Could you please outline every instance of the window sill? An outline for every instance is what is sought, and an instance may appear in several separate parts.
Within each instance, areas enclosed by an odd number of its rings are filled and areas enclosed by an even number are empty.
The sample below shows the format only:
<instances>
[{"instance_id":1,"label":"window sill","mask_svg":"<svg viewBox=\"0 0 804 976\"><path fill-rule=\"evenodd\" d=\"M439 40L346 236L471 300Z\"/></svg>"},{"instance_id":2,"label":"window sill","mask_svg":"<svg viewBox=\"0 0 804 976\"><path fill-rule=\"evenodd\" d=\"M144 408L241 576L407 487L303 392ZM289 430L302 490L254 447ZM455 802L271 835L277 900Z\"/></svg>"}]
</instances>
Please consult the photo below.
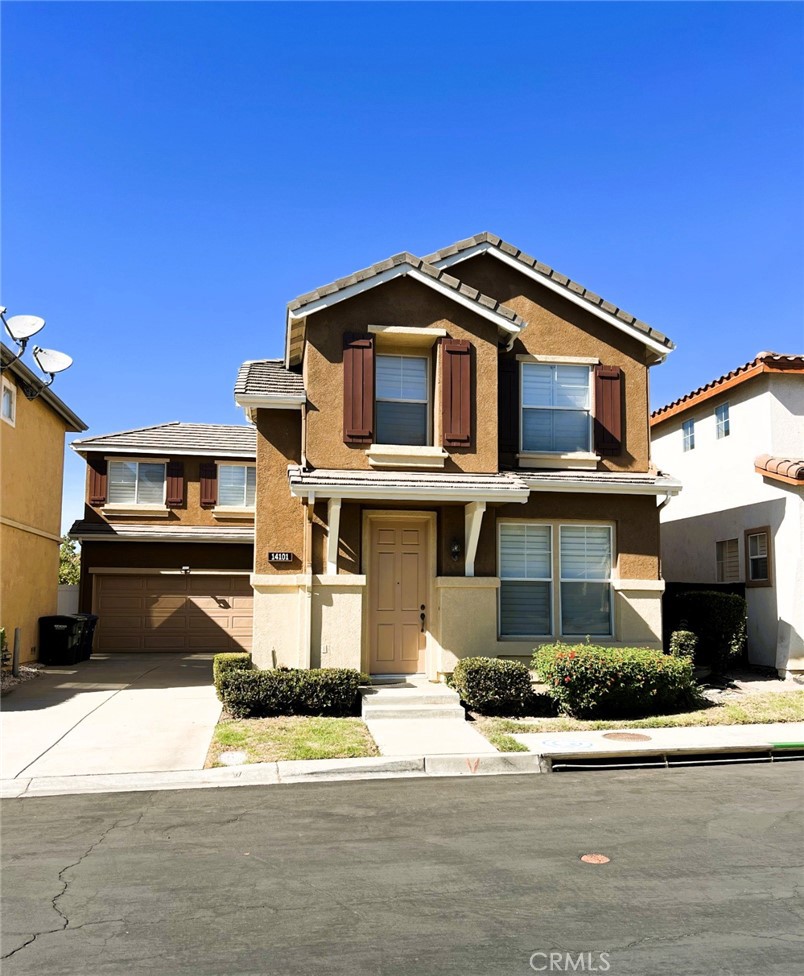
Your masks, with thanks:
<instances>
[{"instance_id":1,"label":"window sill","mask_svg":"<svg viewBox=\"0 0 804 976\"><path fill-rule=\"evenodd\" d=\"M229 519L236 518L243 519L254 519L255 515L255 508L250 508L227 506L217 506L211 511L214 518Z\"/></svg>"},{"instance_id":2,"label":"window sill","mask_svg":"<svg viewBox=\"0 0 804 976\"><path fill-rule=\"evenodd\" d=\"M595 452L544 453L538 452L520 452L517 456L520 468L578 470L582 469L595 470L601 458Z\"/></svg>"},{"instance_id":3,"label":"window sill","mask_svg":"<svg viewBox=\"0 0 804 976\"><path fill-rule=\"evenodd\" d=\"M170 514L170 509L164 505L116 505L105 505L102 509L103 514L109 516L135 516L162 517L167 518Z\"/></svg>"},{"instance_id":4,"label":"window sill","mask_svg":"<svg viewBox=\"0 0 804 976\"><path fill-rule=\"evenodd\" d=\"M391 445L372 444L365 452L369 460L370 465L375 468L414 468L443 469L448 454L442 447Z\"/></svg>"}]
</instances>

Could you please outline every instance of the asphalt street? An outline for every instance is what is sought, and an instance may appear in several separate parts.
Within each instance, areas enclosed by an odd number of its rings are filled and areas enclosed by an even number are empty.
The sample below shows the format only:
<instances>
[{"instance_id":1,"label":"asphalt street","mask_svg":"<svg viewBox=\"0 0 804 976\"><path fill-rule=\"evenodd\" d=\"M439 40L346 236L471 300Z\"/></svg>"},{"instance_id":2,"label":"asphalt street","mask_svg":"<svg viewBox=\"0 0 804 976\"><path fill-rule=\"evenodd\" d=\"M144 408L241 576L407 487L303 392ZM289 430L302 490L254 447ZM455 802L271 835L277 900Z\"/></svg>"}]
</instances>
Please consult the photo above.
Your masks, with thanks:
<instances>
[{"instance_id":1,"label":"asphalt street","mask_svg":"<svg viewBox=\"0 0 804 976\"><path fill-rule=\"evenodd\" d=\"M802 924L804 764L787 764L430 780L419 779L17 799L2 802L3 974L193 976L350 974L487 976L580 971L619 974L787 976L804 968L804 928ZM579 858L586 853L604 853L610 863L588 865Z\"/></svg>"}]
</instances>

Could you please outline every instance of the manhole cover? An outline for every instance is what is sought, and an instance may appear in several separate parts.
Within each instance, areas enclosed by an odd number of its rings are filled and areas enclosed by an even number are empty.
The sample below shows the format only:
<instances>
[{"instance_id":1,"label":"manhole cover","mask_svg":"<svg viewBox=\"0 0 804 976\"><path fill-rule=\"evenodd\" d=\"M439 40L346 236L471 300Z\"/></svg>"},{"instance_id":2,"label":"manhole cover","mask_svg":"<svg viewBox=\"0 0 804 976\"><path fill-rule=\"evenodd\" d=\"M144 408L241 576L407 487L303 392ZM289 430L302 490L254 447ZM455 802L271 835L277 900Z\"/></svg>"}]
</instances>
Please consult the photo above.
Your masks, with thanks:
<instances>
[{"instance_id":1,"label":"manhole cover","mask_svg":"<svg viewBox=\"0 0 804 976\"><path fill-rule=\"evenodd\" d=\"M610 862L610 858L605 855L598 853L591 853L580 856L580 860L583 862L593 864L604 864Z\"/></svg>"},{"instance_id":2,"label":"manhole cover","mask_svg":"<svg viewBox=\"0 0 804 976\"><path fill-rule=\"evenodd\" d=\"M619 732L611 732L603 734L603 738L612 740L625 741L651 741L651 737L647 735L639 733Z\"/></svg>"}]
</instances>

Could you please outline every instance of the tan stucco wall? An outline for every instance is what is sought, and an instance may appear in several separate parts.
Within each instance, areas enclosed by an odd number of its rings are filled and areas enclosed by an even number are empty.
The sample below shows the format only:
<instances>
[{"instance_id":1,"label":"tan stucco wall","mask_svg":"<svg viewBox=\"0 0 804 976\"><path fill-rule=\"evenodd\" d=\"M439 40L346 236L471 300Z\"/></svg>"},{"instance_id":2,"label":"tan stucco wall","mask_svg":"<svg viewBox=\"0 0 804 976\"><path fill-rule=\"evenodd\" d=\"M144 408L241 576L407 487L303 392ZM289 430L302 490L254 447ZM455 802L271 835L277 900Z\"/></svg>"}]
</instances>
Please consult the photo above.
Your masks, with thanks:
<instances>
[{"instance_id":1,"label":"tan stucco wall","mask_svg":"<svg viewBox=\"0 0 804 976\"><path fill-rule=\"evenodd\" d=\"M54 537L49 538L3 523L0 535L0 625L5 626L8 642L12 645L15 627L21 627L20 661L35 660L38 640L38 617L57 612L59 550L64 454L65 423L42 399L29 401L17 386L15 427L0 420L0 512L3 518ZM17 382L9 369L3 376L11 382Z\"/></svg>"},{"instance_id":2,"label":"tan stucco wall","mask_svg":"<svg viewBox=\"0 0 804 976\"><path fill-rule=\"evenodd\" d=\"M624 400L624 425L623 452L620 456L602 459L599 469L646 471L649 465L649 410L647 357L644 346L594 315L491 256L481 255L458 264L452 271L462 281L501 301L529 322L509 355L527 354L595 357L604 365L619 365L623 372Z\"/></svg>"},{"instance_id":3,"label":"tan stucco wall","mask_svg":"<svg viewBox=\"0 0 804 976\"><path fill-rule=\"evenodd\" d=\"M496 523L498 519L562 519L594 522L605 521L615 523L616 575L624 579L658 579L660 574L659 543L659 515L654 496L545 492L534 492L526 504L512 504L488 509L483 521L476 560L476 576L493 576L497 574L496 557L497 535Z\"/></svg>"},{"instance_id":4,"label":"tan stucco wall","mask_svg":"<svg viewBox=\"0 0 804 976\"><path fill-rule=\"evenodd\" d=\"M312 623L311 658L310 663L312 667L346 667L361 670L363 614L363 605L365 590L364 577L356 576L354 586L343 582L348 578L342 575L335 577L320 576L314 582L312 592Z\"/></svg>"},{"instance_id":5,"label":"tan stucco wall","mask_svg":"<svg viewBox=\"0 0 804 976\"><path fill-rule=\"evenodd\" d=\"M184 504L170 509L167 517L150 515L146 512L129 515L116 514L109 516L103 514L103 505L95 506L89 505L89 465L86 474L86 500L84 518L88 521L103 521L128 524L143 523L170 525L190 525L211 526L246 525L254 521L254 515L234 516L228 513L225 517L215 516L214 509L202 507L200 503L200 464L218 461L230 461L234 463L251 464L254 460L229 458L222 454L212 454L207 458L164 453L151 455L160 459L167 458L171 461L181 462L184 466ZM132 453L120 457L135 457L139 460L147 461L149 456ZM101 452L97 455L89 455L89 459L96 456L113 460L115 455L106 455Z\"/></svg>"},{"instance_id":6,"label":"tan stucco wall","mask_svg":"<svg viewBox=\"0 0 804 976\"><path fill-rule=\"evenodd\" d=\"M255 560L254 569L257 574L299 573L304 567L304 527L305 511L301 500L291 496L288 481L288 464L301 462L301 412L297 410L259 410L257 414L257 474ZM269 551L290 551L295 557L291 563L271 565L267 557Z\"/></svg>"},{"instance_id":7,"label":"tan stucco wall","mask_svg":"<svg viewBox=\"0 0 804 976\"><path fill-rule=\"evenodd\" d=\"M451 448L444 470L487 472L497 470L497 329L488 320L409 278L401 278L317 313L308 320L304 376L308 399L306 454L312 466L321 468L370 469L365 446L343 444L343 338L345 333L367 333L369 325L403 326L446 330L451 338L470 341L473 347L472 380L474 402L483 408L474 410L472 446L467 449ZM435 400L436 361L435 348L431 347L432 361L431 372L433 404Z\"/></svg>"}]
</instances>

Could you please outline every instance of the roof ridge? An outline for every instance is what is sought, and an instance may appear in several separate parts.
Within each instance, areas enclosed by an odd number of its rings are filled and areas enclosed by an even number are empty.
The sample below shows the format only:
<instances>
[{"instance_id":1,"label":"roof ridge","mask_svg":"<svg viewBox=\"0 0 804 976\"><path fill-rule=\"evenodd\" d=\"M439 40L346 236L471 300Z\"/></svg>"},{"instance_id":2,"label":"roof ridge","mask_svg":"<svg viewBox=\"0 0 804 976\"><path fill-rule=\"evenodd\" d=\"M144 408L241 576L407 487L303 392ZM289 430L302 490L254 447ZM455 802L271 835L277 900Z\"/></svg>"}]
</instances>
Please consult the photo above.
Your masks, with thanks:
<instances>
[{"instance_id":1,"label":"roof ridge","mask_svg":"<svg viewBox=\"0 0 804 976\"><path fill-rule=\"evenodd\" d=\"M674 343L664 334L649 325L621 307L604 299L584 286L489 231L484 231L471 237L463 239L428 255L423 259L428 262L437 263L480 244L488 244L523 264L541 276L563 287L592 306L622 321L624 325L631 326L670 350L675 348Z\"/></svg>"},{"instance_id":2,"label":"roof ridge","mask_svg":"<svg viewBox=\"0 0 804 976\"><path fill-rule=\"evenodd\" d=\"M140 427L122 430L104 434L100 434L84 438L71 442L73 444L82 444L89 441L114 436L119 436L132 433L136 433L148 430L171 426L175 426L181 423L180 421L172 421L154 425L148 425Z\"/></svg>"}]
</instances>

